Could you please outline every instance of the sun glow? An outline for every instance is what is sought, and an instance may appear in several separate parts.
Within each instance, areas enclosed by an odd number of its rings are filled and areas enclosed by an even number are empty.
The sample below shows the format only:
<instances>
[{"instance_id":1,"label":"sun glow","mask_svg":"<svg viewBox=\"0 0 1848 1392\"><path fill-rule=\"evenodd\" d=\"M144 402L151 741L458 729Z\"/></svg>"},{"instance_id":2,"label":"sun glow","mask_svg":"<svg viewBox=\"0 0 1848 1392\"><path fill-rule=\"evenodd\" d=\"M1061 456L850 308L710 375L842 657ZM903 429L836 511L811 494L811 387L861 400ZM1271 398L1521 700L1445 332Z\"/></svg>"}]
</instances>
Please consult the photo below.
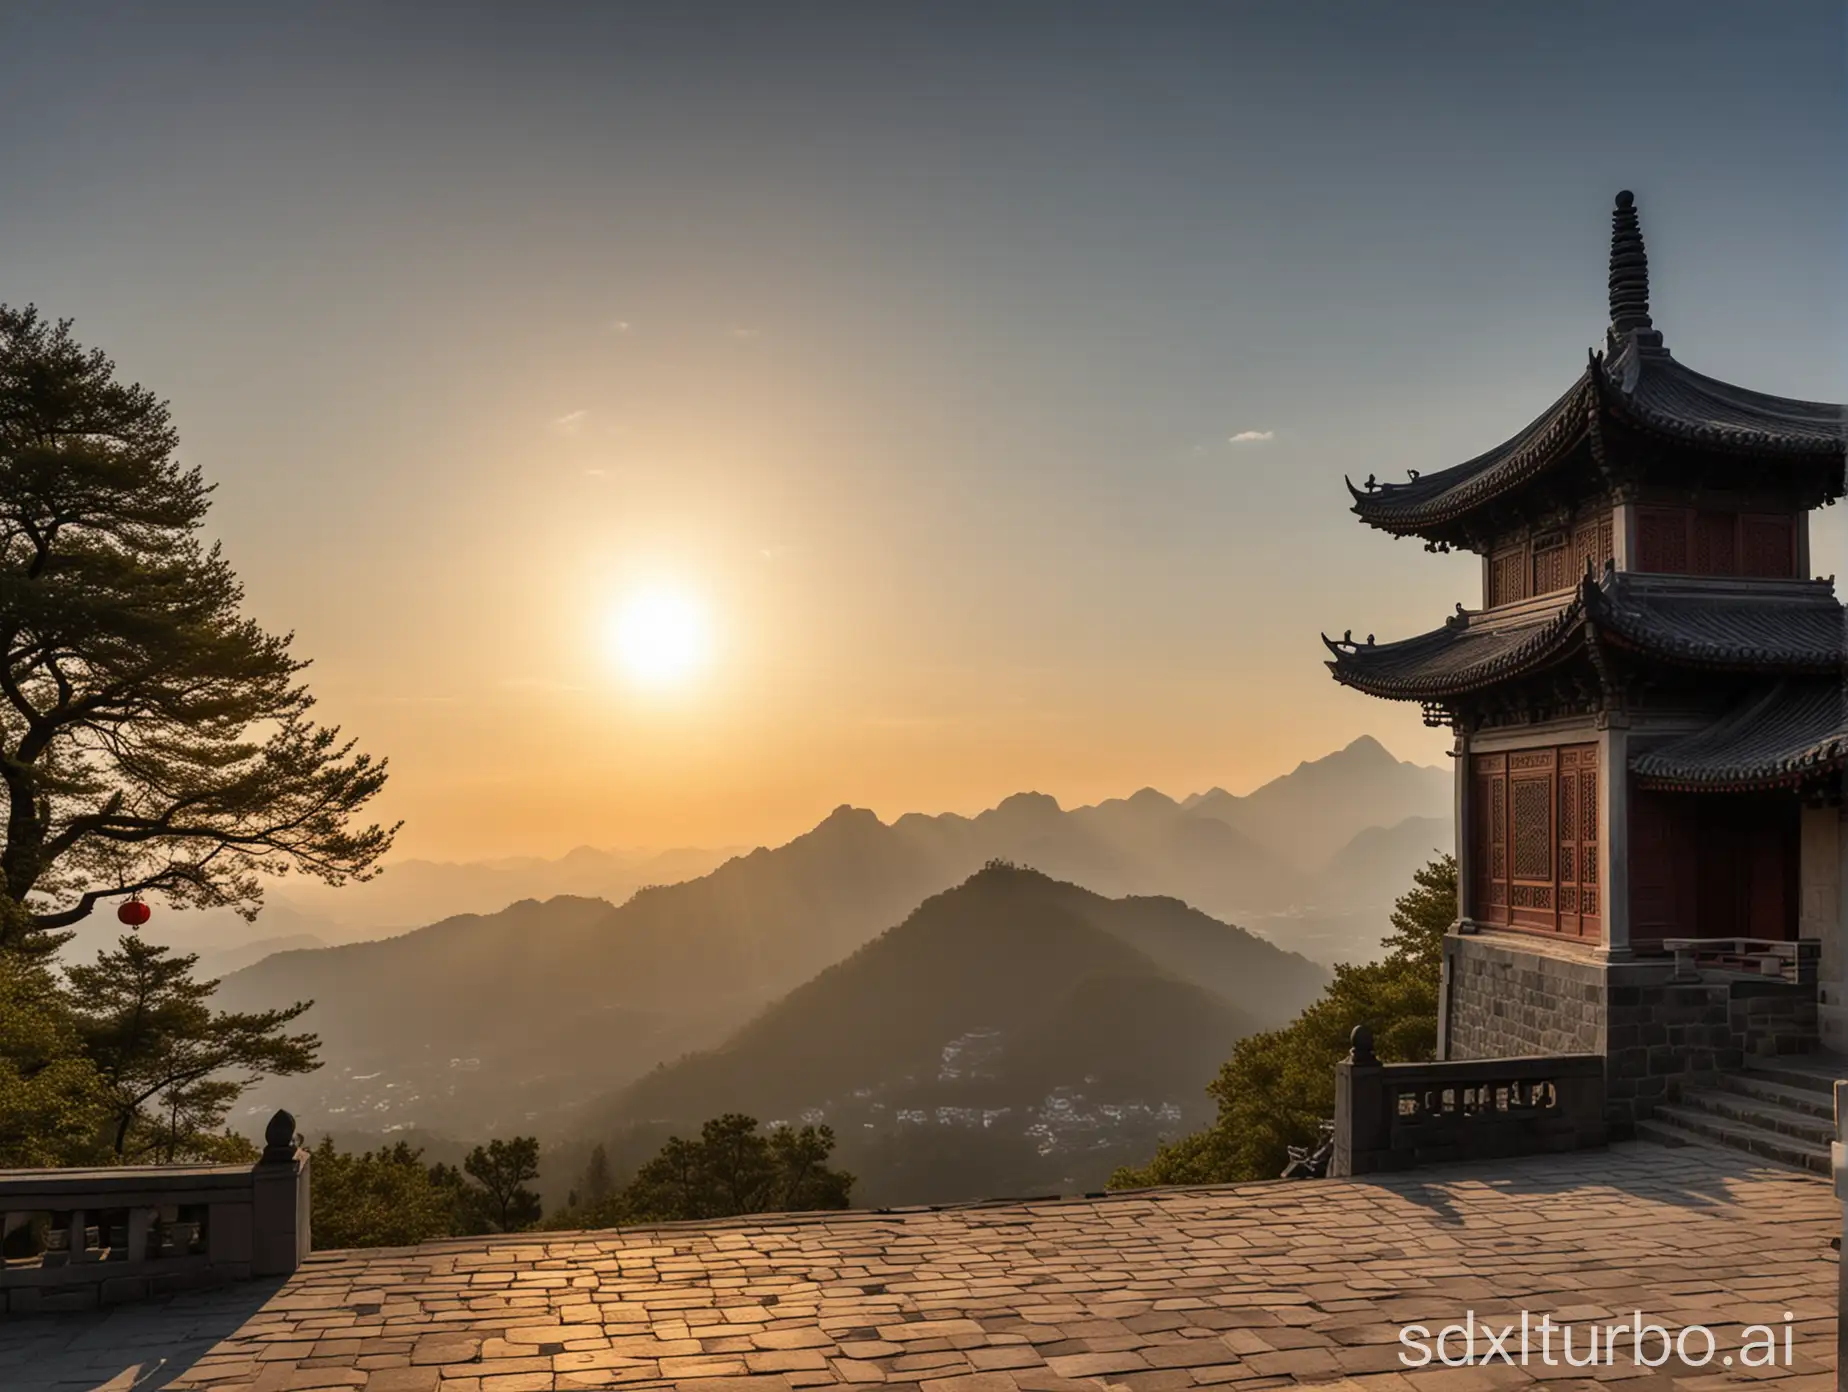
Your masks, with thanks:
<instances>
[{"instance_id":1,"label":"sun glow","mask_svg":"<svg viewBox=\"0 0 1848 1392\"><path fill-rule=\"evenodd\" d=\"M657 586L631 594L616 611L609 632L611 655L627 676L637 684L656 689L684 685L705 667L711 652L709 624L702 606L689 593Z\"/></svg>"}]
</instances>

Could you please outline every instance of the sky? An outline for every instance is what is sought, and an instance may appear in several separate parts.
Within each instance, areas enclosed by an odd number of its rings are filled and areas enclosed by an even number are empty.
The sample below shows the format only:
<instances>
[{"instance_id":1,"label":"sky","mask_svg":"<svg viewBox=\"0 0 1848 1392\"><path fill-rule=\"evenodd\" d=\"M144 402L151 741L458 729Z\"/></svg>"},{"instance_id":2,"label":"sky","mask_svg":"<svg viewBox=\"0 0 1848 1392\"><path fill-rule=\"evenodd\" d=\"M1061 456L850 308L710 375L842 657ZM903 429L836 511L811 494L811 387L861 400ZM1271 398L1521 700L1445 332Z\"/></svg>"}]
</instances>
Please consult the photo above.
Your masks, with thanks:
<instances>
[{"instance_id":1,"label":"sky","mask_svg":"<svg viewBox=\"0 0 1848 1392\"><path fill-rule=\"evenodd\" d=\"M1511 435L1565 389L1603 333L1611 195L1635 189L1651 260L1654 318L1678 356L1706 373L1789 396L1843 400L1848 19L1841 4L1031 4L128 6L0 3L0 302L36 302L172 403L185 454L218 485L210 527L245 580L249 613L295 636L323 715L392 763L382 814L405 819L401 853L450 858L786 840L846 801L880 812L976 810L1030 787L1074 805L1137 790L1247 789L1369 733L1405 759L1442 764L1449 735L1329 680L1319 632L1409 636L1481 596L1478 563L1372 533L1350 516L1342 479L1444 468ZM681 682L638 682L610 636L637 594L669 595L701 617L704 660ZM1813 533L1817 571L1833 572L1846 535L1836 508Z\"/></svg>"}]
</instances>

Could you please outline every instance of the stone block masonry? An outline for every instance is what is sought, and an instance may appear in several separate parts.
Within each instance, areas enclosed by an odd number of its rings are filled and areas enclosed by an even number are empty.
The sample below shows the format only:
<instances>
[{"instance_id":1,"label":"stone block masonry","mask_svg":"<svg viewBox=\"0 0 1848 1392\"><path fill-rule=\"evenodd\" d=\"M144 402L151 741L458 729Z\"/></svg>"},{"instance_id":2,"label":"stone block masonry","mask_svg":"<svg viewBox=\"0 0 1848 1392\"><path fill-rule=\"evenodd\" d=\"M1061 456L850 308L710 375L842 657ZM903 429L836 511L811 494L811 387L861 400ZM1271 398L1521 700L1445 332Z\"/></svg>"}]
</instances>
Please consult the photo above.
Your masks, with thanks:
<instances>
[{"instance_id":1,"label":"stone block masonry","mask_svg":"<svg viewBox=\"0 0 1848 1392\"><path fill-rule=\"evenodd\" d=\"M1817 1036L1816 987L1709 970L1699 982L1675 981L1673 964L1666 961L1608 962L1549 943L1503 934L1452 934L1446 945L1440 1017L1440 1056L1451 1061L1597 1053L1606 1056L1606 1116L1613 1138L1627 1137L1658 1101L1674 1099L1681 1086L1710 1082L1717 1072L1740 1067L1746 1054L1791 1054L1812 1049Z\"/></svg>"},{"instance_id":2,"label":"stone block masonry","mask_svg":"<svg viewBox=\"0 0 1848 1392\"><path fill-rule=\"evenodd\" d=\"M1445 995L1440 1053L1449 1060L1484 1059L1604 1052L1605 965L1544 951L1504 936L1453 934L1445 943Z\"/></svg>"}]
</instances>

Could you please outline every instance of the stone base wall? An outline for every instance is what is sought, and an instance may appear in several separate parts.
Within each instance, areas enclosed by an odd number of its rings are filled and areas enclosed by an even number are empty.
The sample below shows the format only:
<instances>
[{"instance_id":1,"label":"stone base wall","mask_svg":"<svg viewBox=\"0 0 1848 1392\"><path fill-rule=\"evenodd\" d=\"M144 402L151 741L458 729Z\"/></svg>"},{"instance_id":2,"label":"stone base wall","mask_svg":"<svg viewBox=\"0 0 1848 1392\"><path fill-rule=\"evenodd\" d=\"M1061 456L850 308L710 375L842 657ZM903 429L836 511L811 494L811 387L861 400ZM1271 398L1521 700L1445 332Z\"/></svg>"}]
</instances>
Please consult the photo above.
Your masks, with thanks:
<instances>
[{"instance_id":1,"label":"stone base wall","mask_svg":"<svg viewBox=\"0 0 1848 1392\"><path fill-rule=\"evenodd\" d=\"M1848 1054L1848 946L1848 896L1844 895L1844 881L1848 874L1848 807L1805 807L1801 814L1799 894L1799 936L1820 939L1820 960L1818 964L1818 1031L1824 1048Z\"/></svg>"},{"instance_id":2,"label":"stone base wall","mask_svg":"<svg viewBox=\"0 0 1848 1392\"><path fill-rule=\"evenodd\" d=\"M1816 1047L1818 1028L1816 988L1716 972L1699 982L1676 982L1671 961L1609 962L1507 934L1453 934L1447 939L1440 1013L1440 1057L1450 1061L1593 1053L1605 1056L1607 1119L1613 1139L1625 1138L1659 1101L1674 1099L1682 1086L1710 1082L1718 1071L1741 1066L1745 1055L1804 1053Z\"/></svg>"},{"instance_id":3,"label":"stone base wall","mask_svg":"<svg viewBox=\"0 0 1848 1392\"><path fill-rule=\"evenodd\" d=\"M1506 935L1451 935L1446 941L1443 1000L1440 1006L1440 1054L1449 1061L1605 1052L1605 965L1594 960L1565 957Z\"/></svg>"}]
</instances>

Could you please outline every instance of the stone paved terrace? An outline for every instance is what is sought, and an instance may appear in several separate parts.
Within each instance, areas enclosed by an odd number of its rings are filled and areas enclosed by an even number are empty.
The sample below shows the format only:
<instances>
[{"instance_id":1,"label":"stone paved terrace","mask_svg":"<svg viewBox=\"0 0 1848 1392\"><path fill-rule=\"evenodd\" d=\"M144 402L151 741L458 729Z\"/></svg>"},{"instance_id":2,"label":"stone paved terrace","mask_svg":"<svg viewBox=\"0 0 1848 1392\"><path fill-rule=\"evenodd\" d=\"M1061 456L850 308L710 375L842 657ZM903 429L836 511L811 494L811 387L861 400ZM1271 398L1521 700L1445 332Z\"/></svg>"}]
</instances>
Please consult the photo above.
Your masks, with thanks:
<instances>
[{"instance_id":1,"label":"stone paved terrace","mask_svg":"<svg viewBox=\"0 0 1848 1392\"><path fill-rule=\"evenodd\" d=\"M737 1392L910 1383L928 1392L1060 1392L1064 1389L1329 1386L1353 1390L1600 1387L1542 1367L1400 1371L1399 1325L1519 1310L1575 1321L1625 1319L1635 1307L1671 1326L1700 1321L1736 1346L1741 1326L1794 1314L1794 1365L1775 1371L1779 1388L1833 1388L1837 1204L1826 1182L1725 1151L1630 1144L1581 1155L1439 1169L1378 1181L1250 1185L1069 1201L444 1242L406 1250L318 1254L285 1285L245 1285L102 1312L0 1320L0 1389L250 1389L262 1392L528 1392L611 1387ZM1733 1386L1766 1378L1720 1367L1639 1374L1623 1357L1613 1369L1629 1392Z\"/></svg>"}]
</instances>

